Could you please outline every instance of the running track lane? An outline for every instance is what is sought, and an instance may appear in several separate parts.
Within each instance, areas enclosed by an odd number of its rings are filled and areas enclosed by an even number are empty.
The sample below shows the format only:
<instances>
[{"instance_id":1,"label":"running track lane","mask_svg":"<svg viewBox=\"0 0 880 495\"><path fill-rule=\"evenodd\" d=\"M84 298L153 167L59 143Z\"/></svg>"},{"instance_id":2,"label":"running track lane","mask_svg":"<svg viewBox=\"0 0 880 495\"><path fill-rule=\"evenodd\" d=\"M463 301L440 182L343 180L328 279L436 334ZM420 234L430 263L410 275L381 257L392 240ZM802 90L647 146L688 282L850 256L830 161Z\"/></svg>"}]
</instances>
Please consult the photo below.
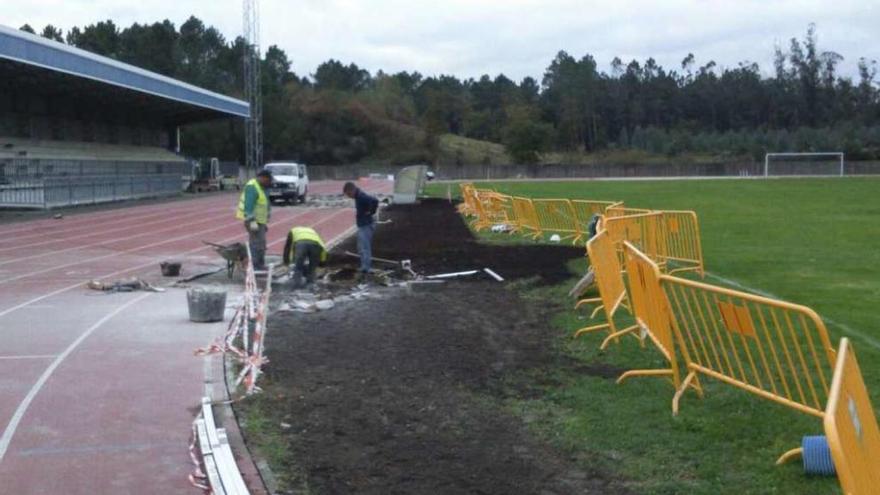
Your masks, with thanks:
<instances>
[{"instance_id":1,"label":"running track lane","mask_svg":"<svg viewBox=\"0 0 880 495\"><path fill-rule=\"evenodd\" d=\"M186 270L202 263L217 263L217 257L201 240L226 243L244 239L241 225L233 216L236 195L229 194L161 204L127 208L0 226L0 392L0 492L22 494L109 494L198 493L185 479L191 468L187 450L190 425L204 389L203 360L192 357L192 349L209 342L224 329L224 325L187 325L184 291L172 289L163 294L140 293L107 295L83 289L83 282L93 278L112 280L133 275L158 281L157 262L169 258L183 259ZM328 240L337 239L352 227L351 209L274 208L269 234L270 252L279 252L289 228L295 223L312 225ZM312 194L328 194L342 190L339 182L313 183ZM390 182L368 181L360 185L370 192L390 193Z\"/></svg>"}]
</instances>

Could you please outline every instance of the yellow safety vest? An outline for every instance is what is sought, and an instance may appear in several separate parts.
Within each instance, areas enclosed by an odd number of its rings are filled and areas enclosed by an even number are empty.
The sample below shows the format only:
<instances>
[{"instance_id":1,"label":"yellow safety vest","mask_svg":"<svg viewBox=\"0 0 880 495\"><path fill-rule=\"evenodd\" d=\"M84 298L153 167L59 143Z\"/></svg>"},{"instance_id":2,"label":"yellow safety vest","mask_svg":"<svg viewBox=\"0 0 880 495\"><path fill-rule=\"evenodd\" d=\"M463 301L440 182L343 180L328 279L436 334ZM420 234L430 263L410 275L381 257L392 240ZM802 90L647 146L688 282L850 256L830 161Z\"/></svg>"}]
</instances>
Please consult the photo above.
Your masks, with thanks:
<instances>
[{"instance_id":1,"label":"yellow safety vest","mask_svg":"<svg viewBox=\"0 0 880 495\"><path fill-rule=\"evenodd\" d=\"M256 179L250 179L245 185L240 196L236 217L240 220L246 219L245 212L245 199L247 188L253 187L257 190L258 198L254 210L254 218L258 224L267 225L269 220L269 201L262 187Z\"/></svg>"},{"instance_id":2,"label":"yellow safety vest","mask_svg":"<svg viewBox=\"0 0 880 495\"><path fill-rule=\"evenodd\" d=\"M327 260L327 251L324 243L321 237L314 229L307 227L293 227L290 232L292 237L294 248L295 250L295 243L301 241L312 241L317 243L322 247L321 258L322 263Z\"/></svg>"}]
</instances>

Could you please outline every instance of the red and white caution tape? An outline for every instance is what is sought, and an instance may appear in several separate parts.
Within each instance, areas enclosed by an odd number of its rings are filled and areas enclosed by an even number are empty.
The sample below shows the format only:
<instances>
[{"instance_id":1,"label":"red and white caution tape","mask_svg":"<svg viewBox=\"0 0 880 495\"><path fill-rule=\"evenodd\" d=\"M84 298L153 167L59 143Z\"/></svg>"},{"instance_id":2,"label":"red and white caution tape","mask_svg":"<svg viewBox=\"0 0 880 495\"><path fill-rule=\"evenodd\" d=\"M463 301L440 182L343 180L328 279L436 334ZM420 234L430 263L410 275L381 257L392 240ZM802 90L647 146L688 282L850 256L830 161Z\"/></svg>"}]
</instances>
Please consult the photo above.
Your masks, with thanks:
<instances>
[{"instance_id":1,"label":"red and white caution tape","mask_svg":"<svg viewBox=\"0 0 880 495\"><path fill-rule=\"evenodd\" d=\"M259 291L248 245L247 249L248 259L246 267L244 295L235 312L224 335L218 337L209 346L195 350L193 355L202 356L213 354L232 354L237 361L243 365L235 384L236 388L244 382L245 395L250 395L260 390L256 385L262 367L267 361L264 356L264 343L274 267L270 264L264 291ZM235 344L241 342L240 347Z\"/></svg>"}]
</instances>

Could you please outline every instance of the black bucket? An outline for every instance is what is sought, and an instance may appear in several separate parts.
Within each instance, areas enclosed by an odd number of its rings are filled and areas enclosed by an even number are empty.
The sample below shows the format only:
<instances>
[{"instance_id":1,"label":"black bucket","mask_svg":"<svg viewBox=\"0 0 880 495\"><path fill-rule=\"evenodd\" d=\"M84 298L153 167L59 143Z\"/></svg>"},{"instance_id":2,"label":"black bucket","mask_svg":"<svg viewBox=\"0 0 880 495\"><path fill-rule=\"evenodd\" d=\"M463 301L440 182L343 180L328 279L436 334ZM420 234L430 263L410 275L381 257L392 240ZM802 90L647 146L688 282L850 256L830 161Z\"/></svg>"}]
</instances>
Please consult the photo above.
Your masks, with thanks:
<instances>
[{"instance_id":1,"label":"black bucket","mask_svg":"<svg viewBox=\"0 0 880 495\"><path fill-rule=\"evenodd\" d=\"M160 265L161 271L163 276L168 277L175 277L179 276L181 270L182 264L179 262L161 262Z\"/></svg>"}]
</instances>

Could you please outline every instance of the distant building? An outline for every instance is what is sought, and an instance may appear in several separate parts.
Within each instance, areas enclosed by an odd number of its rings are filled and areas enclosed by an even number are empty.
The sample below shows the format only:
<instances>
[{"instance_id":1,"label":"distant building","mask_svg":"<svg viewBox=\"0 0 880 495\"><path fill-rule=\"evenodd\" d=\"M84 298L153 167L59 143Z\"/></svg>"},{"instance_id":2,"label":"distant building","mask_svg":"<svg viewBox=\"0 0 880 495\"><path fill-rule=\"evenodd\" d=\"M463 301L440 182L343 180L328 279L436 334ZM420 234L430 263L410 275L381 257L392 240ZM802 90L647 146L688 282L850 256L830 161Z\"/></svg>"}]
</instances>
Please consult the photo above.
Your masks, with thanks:
<instances>
[{"instance_id":1,"label":"distant building","mask_svg":"<svg viewBox=\"0 0 880 495\"><path fill-rule=\"evenodd\" d=\"M179 193L183 176L190 173L189 166L179 154L179 127L191 123L224 118L247 118L250 106L245 102L57 42L0 25L0 207L48 208L76 204L100 202Z\"/></svg>"}]
</instances>

